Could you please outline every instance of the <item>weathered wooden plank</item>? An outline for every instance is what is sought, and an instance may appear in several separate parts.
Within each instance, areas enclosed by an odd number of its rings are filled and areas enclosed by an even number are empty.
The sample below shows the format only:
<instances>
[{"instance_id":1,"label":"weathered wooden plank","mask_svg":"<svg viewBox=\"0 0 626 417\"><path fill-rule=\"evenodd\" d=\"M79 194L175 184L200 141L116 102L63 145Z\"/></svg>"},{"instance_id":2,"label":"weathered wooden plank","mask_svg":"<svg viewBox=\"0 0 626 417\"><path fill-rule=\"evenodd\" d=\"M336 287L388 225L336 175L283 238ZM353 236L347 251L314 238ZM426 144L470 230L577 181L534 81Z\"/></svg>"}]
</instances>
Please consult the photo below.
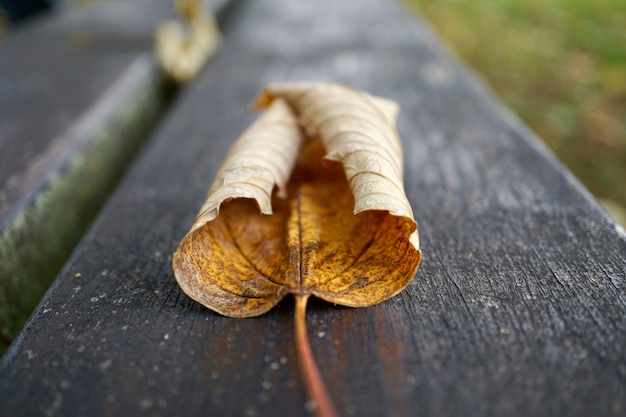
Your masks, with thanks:
<instances>
[{"instance_id":1,"label":"weathered wooden plank","mask_svg":"<svg viewBox=\"0 0 626 417\"><path fill-rule=\"evenodd\" d=\"M367 309L345 309L318 302L311 303L309 323L313 348L332 395L343 415L376 416L475 416L622 415L626 407L626 283L626 234L603 213L582 187L536 140L446 54L423 23L415 22L397 5L381 0L294 2L267 0L246 3L227 32L226 46L209 71L184 96L106 207L14 345L0 363L0 407L12 415L47 414L56 415L307 415L305 389L299 376L292 327L293 303L288 300L263 317L240 320L223 318L190 301L175 285L169 257L191 222L230 143L251 120L245 105L267 81L330 78L401 102L400 132L405 146L407 192L420 224L425 261L407 290L392 300Z\"/></svg>"},{"instance_id":2,"label":"weathered wooden plank","mask_svg":"<svg viewBox=\"0 0 626 417\"><path fill-rule=\"evenodd\" d=\"M174 15L170 4L135 0L130 2L111 1L65 11L40 19L8 36L0 45L0 332L15 336L69 255L72 249L157 120L172 96L164 84L149 55L153 28L160 21ZM143 30L137 31L128 19L119 19L136 10L140 2L145 12L136 14L137 25Z\"/></svg>"},{"instance_id":3,"label":"weathered wooden plank","mask_svg":"<svg viewBox=\"0 0 626 417\"><path fill-rule=\"evenodd\" d=\"M65 138L59 138L78 118L87 109L91 107L139 55L151 50L152 46L151 38L155 25L174 14L170 4L154 1L152 6L145 1L135 0L130 2L106 1L91 6L76 8L50 15L12 33L0 43L0 103L2 126L0 141L3 158L0 167L0 182L3 191L0 209L0 214L4 216L14 203L21 178L35 159L53 142L60 142ZM129 21L129 12L134 12L136 25L142 29L135 29ZM139 4L145 9L144 13L135 13Z\"/></svg>"},{"instance_id":4,"label":"weathered wooden plank","mask_svg":"<svg viewBox=\"0 0 626 417\"><path fill-rule=\"evenodd\" d=\"M153 30L162 20L175 18L171 2L109 0L92 5L62 11L19 30L0 42L0 333L15 335L60 269L83 232L122 174L173 97L174 89L162 78L151 57Z\"/></svg>"}]
</instances>

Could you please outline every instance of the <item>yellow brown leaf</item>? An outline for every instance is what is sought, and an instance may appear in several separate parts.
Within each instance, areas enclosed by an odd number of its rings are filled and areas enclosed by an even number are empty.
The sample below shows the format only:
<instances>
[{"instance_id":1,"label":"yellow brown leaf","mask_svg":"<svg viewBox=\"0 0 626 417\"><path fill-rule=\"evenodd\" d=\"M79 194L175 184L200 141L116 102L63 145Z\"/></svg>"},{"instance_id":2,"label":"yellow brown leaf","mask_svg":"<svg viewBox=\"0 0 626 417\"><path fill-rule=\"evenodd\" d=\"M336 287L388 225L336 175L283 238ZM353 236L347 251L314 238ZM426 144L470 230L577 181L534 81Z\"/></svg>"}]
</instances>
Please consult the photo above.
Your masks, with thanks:
<instances>
[{"instance_id":1,"label":"yellow brown leaf","mask_svg":"<svg viewBox=\"0 0 626 417\"><path fill-rule=\"evenodd\" d=\"M419 242L411 208L403 192L401 144L393 126L396 110L395 103L335 84L285 84L269 87L257 101L257 105L268 107L265 114L236 142L228 155L190 232L184 237L174 257L174 270L178 281L186 293L209 308L227 316L244 317L259 315L269 310L287 294L312 295L334 303L356 307L370 306L397 294L411 281L420 260Z\"/></svg>"},{"instance_id":2,"label":"yellow brown leaf","mask_svg":"<svg viewBox=\"0 0 626 417\"><path fill-rule=\"evenodd\" d=\"M191 229L183 239L173 257L173 267L177 281L189 296L218 313L232 317L250 317L265 313L289 293L296 297L296 340L307 387L318 407L318 416L335 417L336 412L313 359L306 335L304 314L307 299L312 295L333 303L355 307L371 306L397 294L411 281L420 262L419 238L411 207L404 193L402 175L402 147L394 125L399 106L394 102L331 83L272 84L255 100L254 107L266 109L264 114L236 141L223 164Z\"/></svg>"}]
</instances>

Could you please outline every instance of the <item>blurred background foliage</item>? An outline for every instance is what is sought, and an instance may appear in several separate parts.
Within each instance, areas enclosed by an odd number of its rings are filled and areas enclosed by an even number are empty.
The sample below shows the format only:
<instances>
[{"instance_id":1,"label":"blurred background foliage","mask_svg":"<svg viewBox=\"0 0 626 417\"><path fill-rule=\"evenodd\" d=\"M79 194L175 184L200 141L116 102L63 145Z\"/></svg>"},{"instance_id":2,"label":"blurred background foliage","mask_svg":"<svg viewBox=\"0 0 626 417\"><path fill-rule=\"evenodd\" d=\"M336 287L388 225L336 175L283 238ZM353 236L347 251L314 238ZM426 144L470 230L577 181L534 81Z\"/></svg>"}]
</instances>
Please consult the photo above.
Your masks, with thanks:
<instances>
[{"instance_id":1,"label":"blurred background foliage","mask_svg":"<svg viewBox=\"0 0 626 417\"><path fill-rule=\"evenodd\" d=\"M500 96L538 135L603 204L622 225L626 225L626 109L626 0L408 0L410 4L432 24L441 36L463 60L477 71Z\"/></svg>"}]
</instances>

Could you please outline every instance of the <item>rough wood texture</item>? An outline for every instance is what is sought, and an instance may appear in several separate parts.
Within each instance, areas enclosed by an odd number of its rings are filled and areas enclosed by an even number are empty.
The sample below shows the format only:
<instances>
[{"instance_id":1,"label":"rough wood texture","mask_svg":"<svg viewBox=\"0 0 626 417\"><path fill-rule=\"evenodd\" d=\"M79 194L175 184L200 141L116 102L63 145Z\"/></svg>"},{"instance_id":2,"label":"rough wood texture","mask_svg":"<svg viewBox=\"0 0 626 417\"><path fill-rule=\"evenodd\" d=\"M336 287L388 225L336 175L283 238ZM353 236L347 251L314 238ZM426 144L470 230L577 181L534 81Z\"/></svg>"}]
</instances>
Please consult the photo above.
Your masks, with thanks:
<instances>
[{"instance_id":1,"label":"rough wood texture","mask_svg":"<svg viewBox=\"0 0 626 417\"><path fill-rule=\"evenodd\" d=\"M561 167L531 135L443 52L428 30L395 4L380 0L320 1L254 0L241 9L227 32L226 46L211 68L185 95L108 204L0 366L0 408L10 415L136 415L309 416L295 352L291 300L283 303L266 315L255 319L229 319L214 314L187 298L177 287L170 266L170 255L190 224L230 144L252 119L245 109L248 102L268 80L332 79L396 100L401 103L400 130L405 150L406 190L420 225L424 261L415 279L399 297L367 309L340 308L321 302L311 302L309 324L313 350L341 415L370 416L621 416L626 411L626 282L626 234L607 217L574 178Z\"/></svg>"},{"instance_id":2,"label":"rough wood texture","mask_svg":"<svg viewBox=\"0 0 626 417\"><path fill-rule=\"evenodd\" d=\"M66 10L43 18L11 34L0 42L0 206L0 332L15 336L54 278L104 201L163 112L172 95L150 59L152 28L162 20L174 15L171 5L163 2L109 0L96 5ZM135 11L140 4L146 11L136 17L138 29L127 19L119 18Z\"/></svg>"},{"instance_id":3,"label":"rough wood texture","mask_svg":"<svg viewBox=\"0 0 626 417\"><path fill-rule=\"evenodd\" d=\"M4 217L20 197L32 190L37 179L33 170L45 171L41 159L55 147L70 147L67 142L80 140L63 135L78 119L92 107L138 57L152 48L151 36L154 27L158 22L174 15L171 5L165 2L149 2L155 5L148 5L146 0L122 1L108 0L95 5L64 11L39 19L11 34L0 42L0 146L2 150L0 169L0 216ZM135 29L129 18L132 11L136 26L144 30ZM144 13L135 13L138 5L143 5Z\"/></svg>"},{"instance_id":4,"label":"rough wood texture","mask_svg":"<svg viewBox=\"0 0 626 417\"><path fill-rule=\"evenodd\" d=\"M163 20L174 18L174 10L170 2L108 0L93 5L60 11L13 33L0 43L0 332L15 336L68 257L77 242L173 97L173 90L163 79L150 56L153 28Z\"/></svg>"}]
</instances>

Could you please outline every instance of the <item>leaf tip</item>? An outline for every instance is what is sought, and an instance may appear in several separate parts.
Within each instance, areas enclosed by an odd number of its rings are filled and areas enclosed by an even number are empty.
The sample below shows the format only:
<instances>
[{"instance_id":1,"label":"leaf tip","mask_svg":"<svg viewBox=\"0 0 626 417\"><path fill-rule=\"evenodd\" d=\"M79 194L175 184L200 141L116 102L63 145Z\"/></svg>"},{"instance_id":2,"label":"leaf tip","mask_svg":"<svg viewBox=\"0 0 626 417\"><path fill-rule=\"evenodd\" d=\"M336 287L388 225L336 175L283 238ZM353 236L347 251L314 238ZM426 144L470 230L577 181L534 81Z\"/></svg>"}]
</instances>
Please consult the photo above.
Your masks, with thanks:
<instances>
[{"instance_id":1,"label":"leaf tip","mask_svg":"<svg viewBox=\"0 0 626 417\"><path fill-rule=\"evenodd\" d=\"M249 108L252 111L256 111L267 108L273 101L275 97L267 90L264 90L250 103Z\"/></svg>"}]
</instances>

